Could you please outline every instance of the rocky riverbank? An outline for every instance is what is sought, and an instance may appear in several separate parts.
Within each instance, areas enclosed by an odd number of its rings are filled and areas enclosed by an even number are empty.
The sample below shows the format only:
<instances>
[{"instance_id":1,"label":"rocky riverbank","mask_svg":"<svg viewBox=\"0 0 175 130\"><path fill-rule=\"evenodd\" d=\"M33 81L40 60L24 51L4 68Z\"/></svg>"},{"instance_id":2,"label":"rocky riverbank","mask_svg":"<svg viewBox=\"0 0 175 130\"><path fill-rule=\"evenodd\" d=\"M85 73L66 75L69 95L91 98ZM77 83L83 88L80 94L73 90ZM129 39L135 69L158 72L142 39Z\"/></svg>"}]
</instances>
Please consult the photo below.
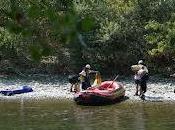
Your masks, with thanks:
<instances>
[{"instance_id":1,"label":"rocky riverbank","mask_svg":"<svg viewBox=\"0 0 175 130\"><path fill-rule=\"evenodd\" d=\"M65 76L49 76L42 75L44 76L39 75L41 76L30 76L22 78L16 77L15 78L9 77L5 77L1 76L0 79L0 91L3 90L10 89L8 90L20 88L25 85L32 87L34 91L29 93L15 95L13 96L5 96L0 94L0 100L4 100L8 99L9 100L14 100L23 98L24 99L34 100L49 99L72 99L74 94L70 92L70 85L67 80ZM175 102L175 95L174 91L175 87L175 83L174 79L163 79L151 78L149 82L148 83L148 87L147 91L145 95L146 96L146 100L153 101L170 101ZM135 101L135 100L139 101L141 100L138 96L134 96L135 90L135 85L132 79L130 78L124 78L120 79L119 77L118 81L123 83L126 90L126 95L129 99L130 100Z\"/></svg>"}]
</instances>

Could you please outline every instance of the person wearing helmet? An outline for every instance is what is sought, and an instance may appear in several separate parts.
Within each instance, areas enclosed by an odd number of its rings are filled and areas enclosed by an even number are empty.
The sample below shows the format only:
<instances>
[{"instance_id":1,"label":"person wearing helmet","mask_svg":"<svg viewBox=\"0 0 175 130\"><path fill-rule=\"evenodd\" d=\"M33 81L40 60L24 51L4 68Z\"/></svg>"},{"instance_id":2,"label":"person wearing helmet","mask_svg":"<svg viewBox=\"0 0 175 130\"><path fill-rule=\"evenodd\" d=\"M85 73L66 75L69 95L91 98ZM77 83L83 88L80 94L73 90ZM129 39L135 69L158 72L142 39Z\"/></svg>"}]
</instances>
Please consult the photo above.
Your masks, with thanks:
<instances>
[{"instance_id":1,"label":"person wearing helmet","mask_svg":"<svg viewBox=\"0 0 175 130\"><path fill-rule=\"evenodd\" d=\"M91 70L91 67L88 63L84 68L79 74L80 75L81 87L84 91L85 90L90 87L91 87L90 80L90 74L93 73L98 73L98 71Z\"/></svg>"}]
</instances>

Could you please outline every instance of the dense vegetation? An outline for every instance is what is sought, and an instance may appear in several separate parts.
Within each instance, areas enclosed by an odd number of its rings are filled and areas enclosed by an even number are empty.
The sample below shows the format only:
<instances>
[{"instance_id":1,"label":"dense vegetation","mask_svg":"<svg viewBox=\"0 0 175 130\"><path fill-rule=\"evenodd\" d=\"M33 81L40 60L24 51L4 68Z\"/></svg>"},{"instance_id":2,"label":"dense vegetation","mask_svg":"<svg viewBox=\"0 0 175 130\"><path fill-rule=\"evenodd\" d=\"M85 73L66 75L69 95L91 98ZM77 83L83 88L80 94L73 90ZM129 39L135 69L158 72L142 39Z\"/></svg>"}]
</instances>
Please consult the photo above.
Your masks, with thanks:
<instances>
[{"instance_id":1,"label":"dense vegetation","mask_svg":"<svg viewBox=\"0 0 175 130\"><path fill-rule=\"evenodd\" d=\"M159 73L168 75L174 71L175 67L174 63L175 57L175 0L86 0L5 0L1 0L0 5L0 72L21 74L28 73L54 73L77 72L87 63L91 64L93 68L98 69L101 73L108 74L117 73L126 74L130 73L130 67L132 64L136 64L139 59L144 59L152 73Z\"/></svg>"}]
</instances>

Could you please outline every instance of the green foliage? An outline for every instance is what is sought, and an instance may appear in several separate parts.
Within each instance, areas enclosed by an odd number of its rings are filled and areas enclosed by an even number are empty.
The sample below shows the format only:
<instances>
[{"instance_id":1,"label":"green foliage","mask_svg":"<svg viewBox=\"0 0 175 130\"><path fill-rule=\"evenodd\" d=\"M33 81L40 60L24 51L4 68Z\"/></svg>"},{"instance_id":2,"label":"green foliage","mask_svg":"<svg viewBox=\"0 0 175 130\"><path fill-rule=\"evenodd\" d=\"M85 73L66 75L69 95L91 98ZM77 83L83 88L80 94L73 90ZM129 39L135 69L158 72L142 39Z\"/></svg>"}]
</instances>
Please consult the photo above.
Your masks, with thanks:
<instances>
[{"instance_id":1,"label":"green foliage","mask_svg":"<svg viewBox=\"0 0 175 130\"><path fill-rule=\"evenodd\" d=\"M2 28L0 28L0 42L1 40L0 45L0 56L5 59L12 58L14 58L17 54L17 48L18 44L15 42L19 41L20 37L16 35L12 34L9 33L6 29Z\"/></svg>"},{"instance_id":2,"label":"green foliage","mask_svg":"<svg viewBox=\"0 0 175 130\"><path fill-rule=\"evenodd\" d=\"M89 1L83 0L1 0L0 5L0 50L1 48L0 54L3 59L8 59L16 64L22 64L27 66L36 68L45 64L45 66L55 66L54 70L58 69L66 71L78 71L84 64L89 63L104 73L130 73L129 66L136 63L139 58L146 59L150 66L159 66L166 69L166 64L169 64L169 67L173 69L173 60L175 56L175 0L87 0ZM156 67L152 70L156 71Z\"/></svg>"},{"instance_id":3,"label":"green foliage","mask_svg":"<svg viewBox=\"0 0 175 130\"><path fill-rule=\"evenodd\" d=\"M157 23L159 22L152 21L147 24L145 28L150 32L146 37L145 37L148 42L149 43L153 45L153 47L151 51L150 49L150 54L152 55L165 54L166 56L167 52L169 56L169 53L172 53L172 56L175 51L175 45L174 47L175 39L174 41L175 35L175 28L174 30L175 21L173 20L170 21L166 22L163 24Z\"/></svg>"},{"instance_id":4,"label":"green foliage","mask_svg":"<svg viewBox=\"0 0 175 130\"><path fill-rule=\"evenodd\" d=\"M80 26L82 31L85 32L91 31L95 25L94 20L92 17L87 17L82 20L81 21Z\"/></svg>"},{"instance_id":5,"label":"green foliage","mask_svg":"<svg viewBox=\"0 0 175 130\"><path fill-rule=\"evenodd\" d=\"M41 59L42 53L42 48L39 46L30 46L30 50L32 59L36 60L34 61L39 61Z\"/></svg>"}]
</instances>

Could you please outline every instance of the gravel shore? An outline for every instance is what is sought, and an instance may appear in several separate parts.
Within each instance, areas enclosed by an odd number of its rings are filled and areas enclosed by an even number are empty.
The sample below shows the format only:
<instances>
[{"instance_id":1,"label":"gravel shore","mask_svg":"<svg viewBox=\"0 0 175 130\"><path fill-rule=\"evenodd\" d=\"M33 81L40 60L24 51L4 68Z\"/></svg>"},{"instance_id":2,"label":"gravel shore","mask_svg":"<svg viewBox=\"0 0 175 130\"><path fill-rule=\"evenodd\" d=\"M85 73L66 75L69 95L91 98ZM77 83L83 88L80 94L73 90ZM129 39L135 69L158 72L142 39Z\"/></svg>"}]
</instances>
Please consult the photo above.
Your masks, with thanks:
<instances>
[{"instance_id":1,"label":"gravel shore","mask_svg":"<svg viewBox=\"0 0 175 130\"><path fill-rule=\"evenodd\" d=\"M18 94L13 96L5 96L0 94L0 100L6 100L6 99L10 100L27 99L31 100L52 99L72 99L74 94L70 92L70 85L66 79L65 77L54 77L50 76L38 77L30 77L30 75L27 79L15 78L0 78L0 91L3 90L10 89L8 90L20 88L25 85L32 87L34 91L29 93L22 94ZM162 101L175 102L175 95L174 91L175 87L175 80L173 79L163 79L151 78L148 84L147 92L145 94L145 99L149 101ZM126 90L126 95L128 99L133 101L138 100L136 101L140 101L142 100L138 96L134 96L135 90L135 85L132 79L130 78L126 78L124 79L118 79L119 82L123 83L124 86Z\"/></svg>"}]
</instances>

